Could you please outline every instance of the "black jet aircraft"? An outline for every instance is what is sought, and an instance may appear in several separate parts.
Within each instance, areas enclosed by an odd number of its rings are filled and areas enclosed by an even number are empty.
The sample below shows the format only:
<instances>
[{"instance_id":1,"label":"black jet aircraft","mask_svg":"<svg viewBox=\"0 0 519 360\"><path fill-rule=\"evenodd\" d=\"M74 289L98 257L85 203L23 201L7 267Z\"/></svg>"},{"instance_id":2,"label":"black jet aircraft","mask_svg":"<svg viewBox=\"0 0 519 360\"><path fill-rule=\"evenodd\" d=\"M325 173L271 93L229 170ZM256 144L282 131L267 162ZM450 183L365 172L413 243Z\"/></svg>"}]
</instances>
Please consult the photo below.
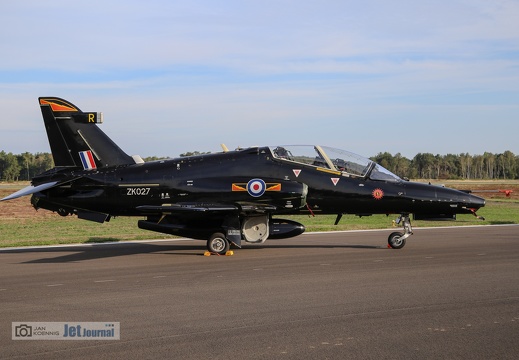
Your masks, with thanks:
<instances>
[{"instance_id":1,"label":"black jet aircraft","mask_svg":"<svg viewBox=\"0 0 519 360\"><path fill-rule=\"evenodd\" d=\"M102 113L84 112L68 101L55 97L40 97L39 101L54 161L56 167L33 178L30 186L1 200L7 200L32 194L31 202L35 209L44 208L64 216L76 214L79 218L103 223L117 216L138 216L146 218L138 221L138 228L197 239L205 240L209 251L221 254L227 252L231 243L240 248L243 242L262 243L266 240L292 237L304 233L305 227L296 221L277 218L283 214L337 214L336 225L344 214L368 215L375 214L399 214L398 223L403 226L403 232L392 232L388 239L389 247L401 249L412 232L411 213L417 219L454 219L459 213L474 213L485 204L485 200L469 193L443 187L403 180L373 161L346 151L323 146L262 146L229 151L224 147L224 152L149 162L145 162L138 156L129 156L96 125L103 122Z\"/></svg>"}]
</instances>

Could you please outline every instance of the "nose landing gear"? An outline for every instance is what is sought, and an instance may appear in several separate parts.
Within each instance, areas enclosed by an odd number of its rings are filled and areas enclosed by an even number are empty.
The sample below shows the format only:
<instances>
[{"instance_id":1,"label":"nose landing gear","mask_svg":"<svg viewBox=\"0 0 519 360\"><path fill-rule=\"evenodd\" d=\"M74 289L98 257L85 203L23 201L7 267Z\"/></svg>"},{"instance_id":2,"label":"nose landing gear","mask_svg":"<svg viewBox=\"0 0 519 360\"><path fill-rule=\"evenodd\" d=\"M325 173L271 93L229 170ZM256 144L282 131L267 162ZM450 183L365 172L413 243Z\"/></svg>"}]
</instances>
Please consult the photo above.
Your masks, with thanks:
<instances>
[{"instance_id":1,"label":"nose landing gear","mask_svg":"<svg viewBox=\"0 0 519 360\"><path fill-rule=\"evenodd\" d=\"M477 219L485 221L484 220L486 219L482 216L480 216L476 214L477 209L469 209L471 212Z\"/></svg>"},{"instance_id":2,"label":"nose landing gear","mask_svg":"<svg viewBox=\"0 0 519 360\"><path fill-rule=\"evenodd\" d=\"M402 223L404 229L404 233L398 232L394 232L389 235L388 240L388 247L395 249L400 249L404 247L406 243L406 239L413 234L410 218L409 214L402 214L396 221L397 225L398 224Z\"/></svg>"}]
</instances>

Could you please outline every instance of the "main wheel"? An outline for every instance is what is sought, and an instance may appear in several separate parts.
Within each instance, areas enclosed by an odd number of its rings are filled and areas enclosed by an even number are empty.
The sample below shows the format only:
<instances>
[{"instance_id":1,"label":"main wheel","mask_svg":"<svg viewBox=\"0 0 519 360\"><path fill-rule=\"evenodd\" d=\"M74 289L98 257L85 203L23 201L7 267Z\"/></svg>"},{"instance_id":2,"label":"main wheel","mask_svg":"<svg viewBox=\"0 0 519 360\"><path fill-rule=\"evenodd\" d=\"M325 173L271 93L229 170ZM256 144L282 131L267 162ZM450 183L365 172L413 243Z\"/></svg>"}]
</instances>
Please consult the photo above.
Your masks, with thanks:
<instances>
[{"instance_id":1,"label":"main wheel","mask_svg":"<svg viewBox=\"0 0 519 360\"><path fill-rule=\"evenodd\" d=\"M70 211L67 210L63 208L59 208L57 211L57 212L59 215L64 217L70 215Z\"/></svg>"},{"instance_id":2,"label":"main wheel","mask_svg":"<svg viewBox=\"0 0 519 360\"><path fill-rule=\"evenodd\" d=\"M394 232L389 235L388 240L388 244L391 248L396 249L400 249L404 247L407 239L403 239L401 238L405 235L402 233L398 232Z\"/></svg>"},{"instance_id":3,"label":"main wheel","mask_svg":"<svg viewBox=\"0 0 519 360\"><path fill-rule=\"evenodd\" d=\"M209 252L215 253L223 255L224 254L228 251L230 247L230 243L229 242L226 238L224 234L220 233L214 233L210 238L207 243L207 248Z\"/></svg>"}]
</instances>

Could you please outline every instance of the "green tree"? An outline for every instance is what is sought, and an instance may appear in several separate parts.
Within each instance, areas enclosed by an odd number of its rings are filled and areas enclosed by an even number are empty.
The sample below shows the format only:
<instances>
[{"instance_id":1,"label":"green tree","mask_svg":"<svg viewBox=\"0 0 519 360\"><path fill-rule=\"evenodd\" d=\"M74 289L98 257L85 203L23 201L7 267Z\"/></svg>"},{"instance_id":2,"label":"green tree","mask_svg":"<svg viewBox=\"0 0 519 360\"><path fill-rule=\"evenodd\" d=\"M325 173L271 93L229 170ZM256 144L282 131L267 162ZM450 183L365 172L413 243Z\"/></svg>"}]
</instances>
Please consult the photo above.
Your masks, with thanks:
<instances>
[{"instance_id":1,"label":"green tree","mask_svg":"<svg viewBox=\"0 0 519 360\"><path fill-rule=\"evenodd\" d=\"M210 154L210 152L206 152L194 151L193 152L189 152L183 153L178 156L182 157L194 156L201 155Z\"/></svg>"},{"instance_id":2,"label":"green tree","mask_svg":"<svg viewBox=\"0 0 519 360\"><path fill-rule=\"evenodd\" d=\"M464 179L471 179L472 160L472 156L467 153L463 153L459 155L460 162L460 166L461 178Z\"/></svg>"},{"instance_id":3,"label":"green tree","mask_svg":"<svg viewBox=\"0 0 519 360\"><path fill-rule=\"evenodd\" d=\"M414 166L416 170L418 177L424 179L432 179L434 172L433 170L435 165L435 158L433 154L429 153L419 153L413 158L412 162L412 166Z\"/></svg>"},{"instance_id":4,"label":"green tree","mask_svg":"<svg viewBox=\"0 0 519 360\"><path fill-rule=\"evenodd\" d=\"M142 159L146 162L161 160L169 159L169 157L165 157L149 156L151 157L146 157Z\"/></svg>"},{"instance_id":5,"label":"green tree","mask_svg":"<svg viewBox=\"0 0 519 360\"><path fill-rule=\"evenodd\" d=\"M495 155L491 153L485 152L483 156L484 158L485 173L485 177L483 178L490 179L494 179L495 177Z\"/></svg>"},{"instance_id":6,"label":"green tree","mask_svg":"<svg viewBox=\"0 0 519 360\"><path fill-rule=\"evenodd\" d=\"M54 162L51 154L49 153L36 153L35 155L33 164L31 168L31 173L32 175L36 175L44 172L54 167Z\"/></svg>"},{"instance_id":7,"label":"green tree","mask_svg":"<svg viewBox=\"0 0 519 360\"><path fill-rule=\"evenodd\" d=\"M20 170L19 176L20 180L29 180L31 179L31 175L36 175L35 173L30 170L34 170L33 167L35 156L28 152L26 152L20 155L17 155L17 159L19 164Z\"/></svg>"},{"instance_id":8,"label":"green tree","mask_svg":"<svg viewBox=\"0 0 519 360\"><path fill-rule=\"evenodd\" d=\"M19 179L21 168L18 161L17 156L12 154L13 153L8 153L3 156L2 173L2 179L6 181L16 181Z\"/></svg>"}]
</instances>

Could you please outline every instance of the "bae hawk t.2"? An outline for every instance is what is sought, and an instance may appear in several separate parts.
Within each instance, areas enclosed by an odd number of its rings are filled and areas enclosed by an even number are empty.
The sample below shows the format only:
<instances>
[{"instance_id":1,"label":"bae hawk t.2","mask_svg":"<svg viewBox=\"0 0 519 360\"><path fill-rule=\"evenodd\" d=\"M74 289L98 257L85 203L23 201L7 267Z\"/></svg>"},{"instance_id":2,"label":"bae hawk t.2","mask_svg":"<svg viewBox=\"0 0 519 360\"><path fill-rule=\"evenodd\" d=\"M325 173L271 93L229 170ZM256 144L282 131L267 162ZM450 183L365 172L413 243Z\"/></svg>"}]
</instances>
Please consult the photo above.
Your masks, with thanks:
<instances>
[{"instance_id":1,"label":"bae hawk t.2","mask_svg":"<svg viewBox=\"0 0 519 360\"><path fill-rule=\"evenodd\" d=\"M296 221L278 218L284 214L336 214L336 225L344 214L368 215L375 214L399 214L398 223L403 226L403 232L392 232L388 239L389 247L401 249L412 232L411 213L417 219L454 219L459 213L474 213L485 204L485 200L469 193L443 187L403 180L373 161L343 150L324 146L310 145L259 146L217 153L148 162L144 162L139 156L129 156L96 125L103 122L102 113L84 112L68 101L55 97L40 97L39 101L55 167L33 178L30 186L1 200L8 200L32 194L31 202L34 207L50 210L64 216L76 214L79 218L103 223L117 216L137 216L146 218L138 221L138 228L208 241L206 246L210 252L222 254L228 251L231 244L241 248L242 243L261 243L267 240L294 237L304 232L304 226Z\"/></svg>"}]
</instances>

